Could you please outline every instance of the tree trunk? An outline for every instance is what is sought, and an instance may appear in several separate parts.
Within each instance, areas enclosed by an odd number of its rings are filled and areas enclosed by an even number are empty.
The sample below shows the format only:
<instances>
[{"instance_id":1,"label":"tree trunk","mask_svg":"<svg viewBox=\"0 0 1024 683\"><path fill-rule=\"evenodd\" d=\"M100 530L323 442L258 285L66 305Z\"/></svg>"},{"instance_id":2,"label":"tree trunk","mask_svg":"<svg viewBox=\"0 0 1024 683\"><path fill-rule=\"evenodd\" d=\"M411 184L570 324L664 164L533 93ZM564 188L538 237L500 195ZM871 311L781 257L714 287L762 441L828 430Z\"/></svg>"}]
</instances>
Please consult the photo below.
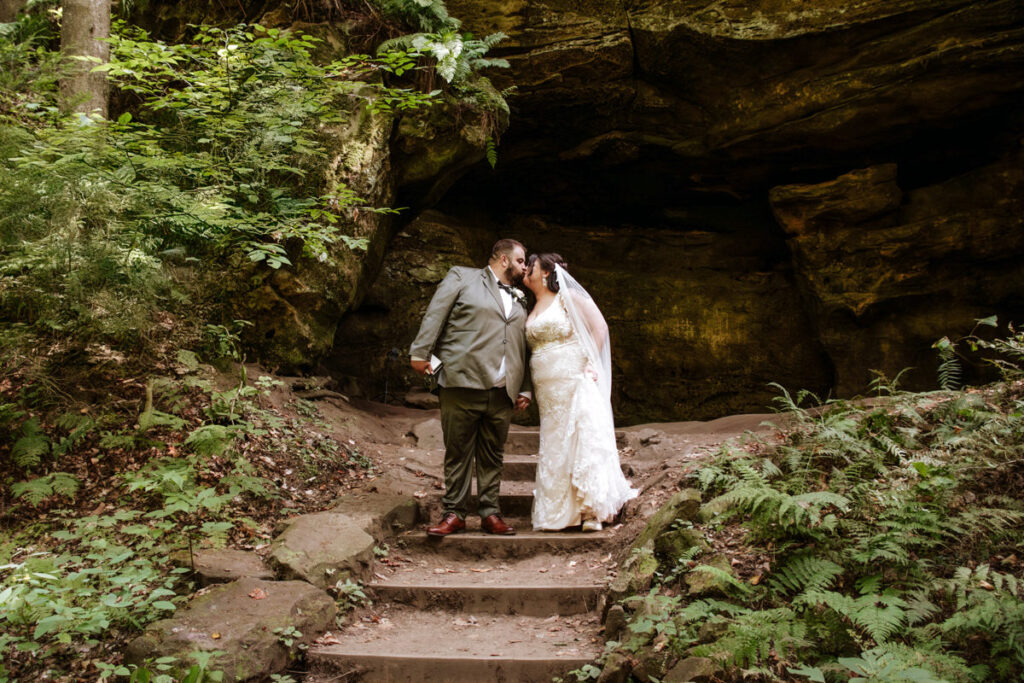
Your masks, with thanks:
<instances>
[{"instance_id":1,"label":"tree trunk","mask_svg":"<svg viewBox=\"0 0 1024 683\"><path fill-rule=\"evenodd\" d=\"M0 23L9 23L15 20L19 11L26 5L27 0L0 0Z\"/></svg>"},{"instance_id":2,"label":"tree trunk","mask_svg":"<svg viewBox=\"0 0 1024 683\"><path fill-rule=\"evenodd\" d=\"M73 59L77 56L97 57L103 62L109 61L109 45L101 40L110 36L111 0L64 0L61 33L61 48L69 73L61 82L61 92L64 109L88 114L97 111L106 119L108 112L108 100L109 88L105 73L89 73L96 63Z\"/></svg>"}]
</instances>

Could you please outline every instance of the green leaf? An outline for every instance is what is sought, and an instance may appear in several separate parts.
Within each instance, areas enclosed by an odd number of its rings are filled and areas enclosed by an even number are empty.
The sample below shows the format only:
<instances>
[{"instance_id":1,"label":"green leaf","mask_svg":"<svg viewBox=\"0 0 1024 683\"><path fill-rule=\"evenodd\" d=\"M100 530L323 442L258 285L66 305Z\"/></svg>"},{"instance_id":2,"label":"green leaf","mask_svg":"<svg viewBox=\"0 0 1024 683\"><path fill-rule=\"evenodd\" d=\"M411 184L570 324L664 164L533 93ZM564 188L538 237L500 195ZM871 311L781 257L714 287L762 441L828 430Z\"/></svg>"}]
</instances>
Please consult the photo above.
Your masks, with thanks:
<instances>
[{"instance_id":1,"label":"green leaf","mask_svg":"<svg viewBox=\"0 0 1024 683\"><path fill-rule=\"evenodd\" d=\"M165 610L172 611L177 609L176 605L171 602L162 600L159 600L152 603L152 606L155 608Z\"/></svg>"}]
</instances>

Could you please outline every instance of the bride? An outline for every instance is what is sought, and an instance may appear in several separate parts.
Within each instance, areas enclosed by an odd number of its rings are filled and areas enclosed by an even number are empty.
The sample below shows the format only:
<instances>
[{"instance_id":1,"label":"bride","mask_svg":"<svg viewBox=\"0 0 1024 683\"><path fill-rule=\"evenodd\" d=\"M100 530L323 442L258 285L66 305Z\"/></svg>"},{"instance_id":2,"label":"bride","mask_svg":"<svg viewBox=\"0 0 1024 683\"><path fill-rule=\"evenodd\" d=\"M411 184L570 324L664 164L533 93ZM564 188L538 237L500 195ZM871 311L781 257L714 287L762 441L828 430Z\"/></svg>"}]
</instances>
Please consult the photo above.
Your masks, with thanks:
<instances>
[{"instance_id":1,"label":"bride","mask_svg":"<svg viewBox=\"0 0 1024 683\"><path fill-rule=\"evenodd\" d=\"M598 531L617 514L623 503L639 495L621 473L610 400L611 370L608 327L597 306L586 291L565 269L565 263L558 254L535 254L530 257L524 283L536 296L536 304L526 322L527 340L532 352L530 363L532 381L540 414L540 446L532 520L533 528L540 530L557 530L581 524L584 531Z\"/></svg>"}]
</instances>

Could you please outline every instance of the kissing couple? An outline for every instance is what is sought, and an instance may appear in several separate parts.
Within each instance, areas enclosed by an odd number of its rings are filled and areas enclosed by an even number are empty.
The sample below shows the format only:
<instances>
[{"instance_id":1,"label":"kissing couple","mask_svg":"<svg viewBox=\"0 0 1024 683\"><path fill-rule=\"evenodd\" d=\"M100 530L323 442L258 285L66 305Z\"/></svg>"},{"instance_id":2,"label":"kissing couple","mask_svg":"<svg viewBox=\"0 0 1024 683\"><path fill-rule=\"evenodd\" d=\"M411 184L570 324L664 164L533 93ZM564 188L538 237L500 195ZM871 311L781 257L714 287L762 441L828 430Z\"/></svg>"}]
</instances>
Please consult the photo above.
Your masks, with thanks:
<instances>
[{"instance_id":1,"label":"kissing couple","mask_svg":"<svg viewBox=\"0 0 1024 683\"><path fill-rule=\"evenodd\" d=\"M444 465L445 490L442 521L426 530L429 535L442 536L465 531L473 470L477 478L478 510L484 532L508 535L516 533L501 516L499 497L504 448L513 411L527 409L535 392L540 415L540 443L532 516L532 529L554 531L581 525L584 531L598 531L614 518L625 502L639 495L621 473L610 398L611 384L610 340L607 323L590 294L567 272L567 265L557 253L533 254L527 260L525 247L517 241L503 238L494 245L487 265L481 269L454 266L439 285L429 305L410 351L412 368L421 375L437 374L445 450ZM519 284L533 292L535 302L531 308Z\"/></svg>"}]
</instances>

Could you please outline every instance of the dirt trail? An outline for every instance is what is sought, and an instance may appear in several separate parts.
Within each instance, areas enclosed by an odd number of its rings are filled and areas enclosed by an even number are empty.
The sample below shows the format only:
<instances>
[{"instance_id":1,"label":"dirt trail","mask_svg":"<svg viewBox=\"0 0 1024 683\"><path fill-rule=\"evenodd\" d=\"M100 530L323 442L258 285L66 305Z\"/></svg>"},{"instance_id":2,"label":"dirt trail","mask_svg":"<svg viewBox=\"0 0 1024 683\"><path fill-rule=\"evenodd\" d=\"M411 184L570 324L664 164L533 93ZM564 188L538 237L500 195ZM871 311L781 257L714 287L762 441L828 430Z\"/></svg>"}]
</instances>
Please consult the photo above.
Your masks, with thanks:
<instances>
[{"instance_id":1,"label":"dirt trail","mask_svg":"<svg viewBox=\"0 0 1024 683\"><path fill-rule=\"evenodd\" d=\"M501 503L506 520L519 530L515 536L490 536L480 531L478 519L470 517L468 532L441 539L428 538L423 528L440 514L442 458L437 411L332 401L321 406L324 417L347 433L357 435L381 471L369 490L410 494L419 499L424 524L400 535L376 561L373 579L365 586L374 603L352 614L345 629L328 635L309 652L313 681L548 681L592 661L604 648L600 619L606 586L613 577L621 549L629 544L649 516L721 442L750 430L760 430L766 415L733 416L706 423L651 424L620 430L619 440L624 470L643 495L626 507L622 523L598 533L532 531L529 518L538 442L536 429L514 427L507 444Z\"/></svg>"}]
</instances>

